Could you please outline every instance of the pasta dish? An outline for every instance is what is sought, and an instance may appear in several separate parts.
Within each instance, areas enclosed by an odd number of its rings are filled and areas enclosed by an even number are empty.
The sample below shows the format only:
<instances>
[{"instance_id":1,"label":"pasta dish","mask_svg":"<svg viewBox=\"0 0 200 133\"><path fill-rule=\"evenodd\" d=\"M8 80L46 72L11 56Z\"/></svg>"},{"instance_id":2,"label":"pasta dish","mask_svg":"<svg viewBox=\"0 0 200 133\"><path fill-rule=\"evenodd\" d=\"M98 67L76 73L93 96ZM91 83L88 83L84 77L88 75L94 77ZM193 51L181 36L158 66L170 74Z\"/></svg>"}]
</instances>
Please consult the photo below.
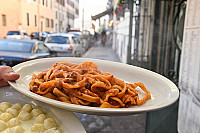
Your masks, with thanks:
<instances>
[{"instance_id":1,"label":"pasta dish","mask_svg":"<svg viewBox=\"0 0 200 133\"><path fill-rule=\"evenodd\" d=\"M145 87L143 83L126 83L119 79L114 77L111 73L100 71L95 63L91 62L85 62L81 64L78 64L66 62L60 62L52 65L52 67L45 70L36 75L37 74L33 74L32 80L29 84L30 88L30 91L45 97L64 102L69 103L88 106L106 108L125 108L136 105L141 105L151 98L151 94ZM136 90L137 87L140 87L145 93L141 100Z\"/></svg>"}]
</instances>

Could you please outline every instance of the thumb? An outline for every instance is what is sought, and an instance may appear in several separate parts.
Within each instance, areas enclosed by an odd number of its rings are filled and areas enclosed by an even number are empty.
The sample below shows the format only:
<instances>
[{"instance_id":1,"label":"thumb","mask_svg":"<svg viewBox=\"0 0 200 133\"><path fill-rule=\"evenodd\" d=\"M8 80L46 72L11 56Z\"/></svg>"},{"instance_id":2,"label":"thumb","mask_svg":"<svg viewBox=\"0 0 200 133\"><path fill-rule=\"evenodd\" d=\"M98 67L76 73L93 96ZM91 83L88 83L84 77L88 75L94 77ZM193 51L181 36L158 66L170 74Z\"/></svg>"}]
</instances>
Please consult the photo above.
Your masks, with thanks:
<instances>
[{"instance_id":1,"label":"thumb","mask_svg":"<svg viewBox=\"0 0 200 133\"><path fill-rule=\"evenodd\" d=\"M20 75L16 73L12 72L8 73L6 73L3 75L3 79L6 81L13 81L19 79Z\"/></svg>"}]
</instances>

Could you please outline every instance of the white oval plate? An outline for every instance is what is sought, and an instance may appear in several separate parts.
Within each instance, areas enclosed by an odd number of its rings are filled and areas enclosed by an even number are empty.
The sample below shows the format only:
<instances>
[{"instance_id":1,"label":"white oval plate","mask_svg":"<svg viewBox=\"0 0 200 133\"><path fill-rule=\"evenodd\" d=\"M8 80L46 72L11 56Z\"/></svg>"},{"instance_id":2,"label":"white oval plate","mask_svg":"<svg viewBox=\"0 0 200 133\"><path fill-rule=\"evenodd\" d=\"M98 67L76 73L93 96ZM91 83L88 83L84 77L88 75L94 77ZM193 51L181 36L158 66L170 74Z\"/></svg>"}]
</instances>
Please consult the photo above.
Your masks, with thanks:
<instances>
[{"instance_id":1,"label":"white oval plate","mask_svg":"<svg viewBox=\"0 0 200 133\"><path fill-rule=\"evenodd\" d=\"M61 128L63 131L63 133L86 133L86 132L81 122L80 121L72 112L58 108L55 108L55 107L42 102L36 100L21 94L22 93L19 93L10 86L5 86L7 87L1 87L0 90L0 102L9 102L13 104L18 103L22 104L22 105L26 104L30 104L34 106L38 106L45 110L46 112L51 114L58 122L61 127Z\"/></svg>"},{"instance_id":2,"label":"white oval plate","mask_svg":"<svg viewBox=\"0 0 200 133\"><path fill-rule=\"evenodd\" d=\"M127 115L151 111L163 108L168 106L174 103L178 99L179 95L179 91L175 84L166 78L158 74L148 70L142 68L129 65L115 62L86 58L62 57L57 57L53 58L46 58L29 61L19 64L13 67L14 71L21 75L19 79L15 82L9 82L11 86L12 86L17 90L22 93L30 97L57 107L72 111L91 114L106 115ZM133 83L138 82L142 82L151 93L152 98L144 104L140 106L135 106L127 108L107 108L91 107L85 106L66 103L50 99L36 94L29 91L29 84L32 79L32 73L38 74L40 72L50 67L57 62L65 62L80 63L87 61L91 61L97 64L101 71L108 72L112 73L116 77L127 82Z\"/></svg>"}]
</instances>

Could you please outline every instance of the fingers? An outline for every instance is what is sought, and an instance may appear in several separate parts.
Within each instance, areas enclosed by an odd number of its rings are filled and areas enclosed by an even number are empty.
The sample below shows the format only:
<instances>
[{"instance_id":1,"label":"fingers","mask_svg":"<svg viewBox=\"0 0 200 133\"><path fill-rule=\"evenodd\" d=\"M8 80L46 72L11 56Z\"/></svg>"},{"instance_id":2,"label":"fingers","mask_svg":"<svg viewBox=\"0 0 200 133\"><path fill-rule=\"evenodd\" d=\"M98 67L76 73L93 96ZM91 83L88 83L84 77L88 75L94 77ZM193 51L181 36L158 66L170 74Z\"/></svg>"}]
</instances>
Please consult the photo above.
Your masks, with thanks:
<instances>
[{"instance_id":1,"label":"fingers","mask_svg":"<svg viewBox=\"0 0 200 133\"><path fill-rule=\"evenodd\" d=\"M19 74L12 72L11 73L7 73L3 74L3 79L6 81L12 81L16 80L21 76Z\"/></svg>"},{"instance_id":2,"label":"fingers","mask_svg":"<svg viewBox=\"0 0 200 133\"><path fill-rule=\"evenodd\" d=\"M0 87L8 85L8 82L4 81L5 80L0 80Z\"/></svg>"},{"instance_id":3,"label":"fingers","mask_svg":"<svg viewBox=\"0 0 200 133\"><path fill-rule=\"evenodd\" d=\"M0 80L11 81L16 80L21 76L19 74L15 73L13 69L11 67L7 66L1 66L0 69Z\"/></svg>"}]
</instances>

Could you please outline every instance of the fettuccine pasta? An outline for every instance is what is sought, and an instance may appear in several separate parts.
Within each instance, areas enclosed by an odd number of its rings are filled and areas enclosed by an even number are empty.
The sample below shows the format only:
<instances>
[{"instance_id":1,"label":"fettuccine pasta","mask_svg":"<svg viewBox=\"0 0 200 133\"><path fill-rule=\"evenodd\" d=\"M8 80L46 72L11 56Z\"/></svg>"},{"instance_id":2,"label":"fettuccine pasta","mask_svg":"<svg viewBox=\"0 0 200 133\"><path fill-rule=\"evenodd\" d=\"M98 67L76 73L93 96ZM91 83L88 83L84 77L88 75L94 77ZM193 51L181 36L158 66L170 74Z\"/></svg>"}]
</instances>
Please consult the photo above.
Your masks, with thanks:
<instances>
[{"instance_id":1,"label":"fettuccine pasta","mask_svg":"<svg viewBox=\"0 0 200 133\"><path fill-rule=\"evenodd\" d=\"M45 70L38 74L33 74L32 80L29 85L31 91L42 96L53 99L68 103L97 107L108 108L121 108L144 104L147 100L151 98L151 94L145 87L142 83L126 83L123 81L114 77L111 73L105 72L100 71L95 63L91 62L85 62L81 64L77 64L65 62L60 62L52 65L52 67ZM136 89L139 86L145 93L144 97L140 100Z\"/></svg>"}]
</instances>

